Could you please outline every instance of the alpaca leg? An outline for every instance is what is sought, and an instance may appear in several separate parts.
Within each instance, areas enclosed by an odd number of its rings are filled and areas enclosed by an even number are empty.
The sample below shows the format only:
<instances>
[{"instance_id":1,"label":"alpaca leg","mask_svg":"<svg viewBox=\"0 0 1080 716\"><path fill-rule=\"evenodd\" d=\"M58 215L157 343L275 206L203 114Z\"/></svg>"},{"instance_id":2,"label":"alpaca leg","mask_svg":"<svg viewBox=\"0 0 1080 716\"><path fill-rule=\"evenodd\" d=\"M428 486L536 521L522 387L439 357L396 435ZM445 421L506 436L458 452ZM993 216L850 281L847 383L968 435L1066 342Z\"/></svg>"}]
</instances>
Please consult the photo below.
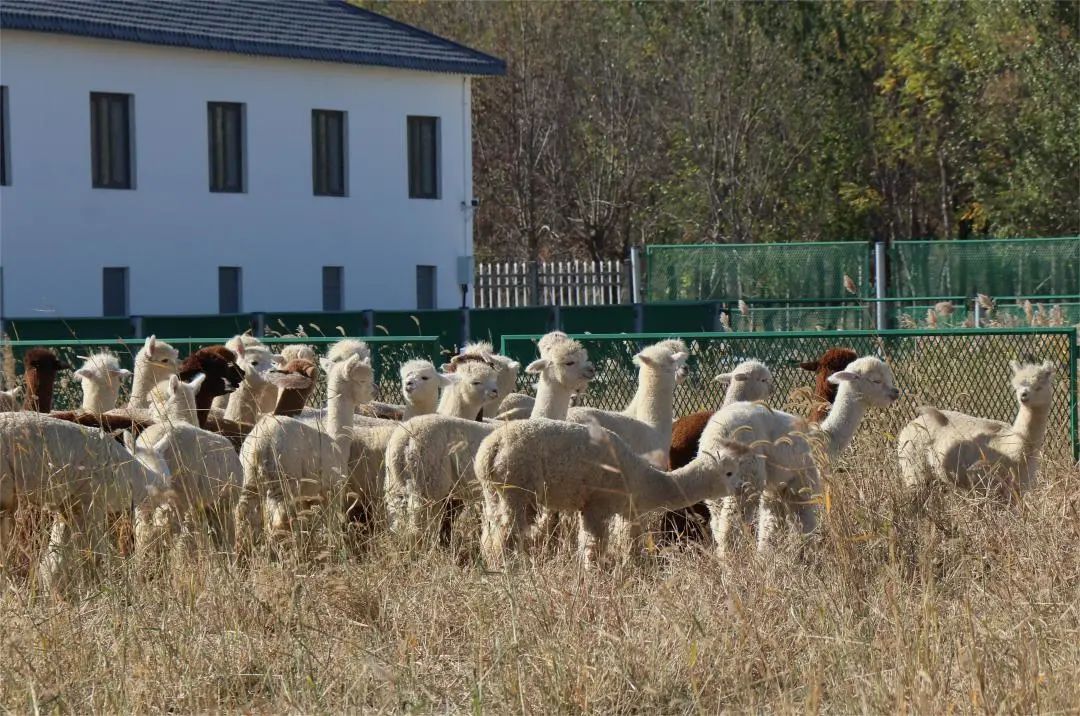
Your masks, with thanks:
<instances>
[{"instance_id":1,"label":"alpaca leg","mask_svg":"<svg viewBox=\"0 0 1080 716\"><path fill-rule=\"evenodd\" d=\"M483 509L480 542L481 556L489 569L497 569L502 566L505 537L505 533L499 518L503 508L497 492L486 484L482 483Z\"/></svg>"},{"instance_id":2,"label":"alpaca leg","mask_svg":"<svg viewBox=\"0 0 1080 716\"><path fill-rule=\"evenodd\" d=\"M708 504L710 512L710 525L718 556L722 560L726 559L731 555L733 544L742 534L744 524L748 525L752 522L754 514L757 508L757 502L746 495L724 497L720 502L710 501Z\"/></svg>"},{"instance_id":3,"label":"alpaca leg","mask_svg":"<svg viewBox=\"0 0 1080 716\"><path fill-rule=\"evenodd\" d=\"M610 536L607 541L607 548L614 557L620 561L636 556L642 545L643 528L640 519L629 519L616 514L611 520L608 530Z\"/></svg>"},{"instance_id":4,"label":"alpaca leg","mask_svg":"<svg viewBox=\"0 0 1080 716\"><path fill-rule=\"evenodd\" d=\"M242 553L256 540L262 520L262 501L255 483L246 480L234 509L234 515L235 549L237 553Z\"/></svg>"},{"instance_id":5,"label":"alpaca leg","mask_svg":"<svg viewBox=\"0 0 1080 716\"><path fill-rule=\"evenodd\" d=\"M800 478L791 486L795 505L793 511L803 535L811 534L816 530L819 519L821 495L821 487L819 474L815 466L807 469Z\"/></svg>"},{"instance_id":6,"label":"alpaca leg","mask_svg":"<svg viewBox=\"0 0 1080 716\"><path fill-rule=\"evenodd\" d=\"M595 567L604 554L608 527L606 516L597 514L586 509L579 514L579 555L585 567L590 568Z\"/></svg>"},{"instance_id":7,"label":"alpaca leg","mask_svg":"<svg viewBox=\"0 0 1080 716\"><path fill-rule=\"evenodd\" d=\"M769 550L772 536L782 518L783 509L782 498L776 493L771 490L764 490L761 495L758 508L757 543L758 552L765 552Z\"/></svg>"}]
</instances>

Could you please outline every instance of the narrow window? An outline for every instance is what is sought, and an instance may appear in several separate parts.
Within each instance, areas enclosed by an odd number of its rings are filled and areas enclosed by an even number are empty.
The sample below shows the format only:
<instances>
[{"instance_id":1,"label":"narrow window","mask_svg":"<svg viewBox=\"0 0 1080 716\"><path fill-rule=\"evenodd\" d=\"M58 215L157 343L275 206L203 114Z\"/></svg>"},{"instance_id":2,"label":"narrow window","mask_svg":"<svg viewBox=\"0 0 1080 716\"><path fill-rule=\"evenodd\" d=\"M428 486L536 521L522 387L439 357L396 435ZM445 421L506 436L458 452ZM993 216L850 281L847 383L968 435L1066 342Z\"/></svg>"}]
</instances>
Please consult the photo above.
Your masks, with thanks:
<instances>
[{"instance_id":1,"label":"narrow window","mask_svg":"<svg viewBox=\"0 0 1080 716\"><path fill-rule=\"evenodd\" d=\"M340 111L324 110L312 110L313 187L315 195L336 196L346 196L345 122L345 113Z\"/></svg>"},{"instance_id":2,"label":"narrow window","mask_svg":"<svg viewBox=\"0 0 1080 716\"><path fill-rule=\"evenodd\" d=\"M409 116L407 122L408 147L409 193L410 198L420 198L435 199L439 198L439 120L435 117Z\"/></svg>"},{"instance_id":3,"label":"narrow window","mask_svg":"<svg viewBox=\"0 0 1080 716\"><path fill-rule=\"evenodd\" d=\"M210 192L244 192L244 105L240 103L209 102L208 110Z\"/></svg>"},{"instance_id":4,"label":"narrow window","mask_svg":"<svg viewBox=\"0 0 1080 716\"><path fill-rule=\"evenodd\" d=\"M0 86L0 186L7 186L10 182L10 178L8 150L9 143L8 130L9 123L8 118L8 88L5 86Z\"/></svg>"},{"instance_id":5,"label":"narrow window","mask_svg":"<svg viewBox=\"0 0 1080 716\"><path fill-rule=\"evenodd\" d=\"M128 293L129 288L127 267L103 267L103 316L127 316L129 312Z\"/></svg>"},{"instance_id":6,"label":"narrow window","mask_svg":"<svg viewBox=\"0 0 1080 716\"><path fill-rule=\"evenodd\" d=\"M343 311L343 266L323 266L322 271L322 305L323 311Z\"/></svg>"},{"instance_id":7,"label":"narrow window","mask_svg":"<svg viewBox=\"0 0 1080 716\"><path fill-rule=\"evenodd\" d=\"M236 314L241 312L241 267L226 267L219 267L219 313L226 314Z\"/></svg>"},{"instance_id":8,"label":"narrow window","mask_svg":"<svg viewBox=\"0 0 1080 716\"><path fill-rule=\"evenodd\" d=\"M437 307L436 302L436 266L424 265L416 265L416 277L417 309L434 309Z\"/></svg>"},{"instance_id":9,"label":"narrow window","mask_svg":"<svg viewBox=\"0 0 1080 716\"><path fill-rule=\"evenodd\" d=\"M90 93L91 115L92 184L94 188L132 189L132 174L131 113L132 95L111 93Z\"/></svg>"}]
</instances>

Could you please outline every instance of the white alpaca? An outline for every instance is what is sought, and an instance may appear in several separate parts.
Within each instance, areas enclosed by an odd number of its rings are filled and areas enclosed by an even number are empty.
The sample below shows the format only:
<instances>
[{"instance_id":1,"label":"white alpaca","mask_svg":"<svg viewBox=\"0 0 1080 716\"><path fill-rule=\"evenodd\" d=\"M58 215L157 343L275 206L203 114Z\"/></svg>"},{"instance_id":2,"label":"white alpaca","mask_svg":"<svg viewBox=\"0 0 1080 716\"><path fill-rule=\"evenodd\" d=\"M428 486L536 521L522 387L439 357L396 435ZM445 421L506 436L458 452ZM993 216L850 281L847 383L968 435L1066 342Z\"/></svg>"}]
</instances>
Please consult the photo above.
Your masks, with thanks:
<instances>
[{"instance_id":1,"label":"white alpaca","mask_svg":"<svg viewBox=\"0 0 1080 716\"><path fill-rule=\"evenodd\" d=\"M167 419L144 430L138 438L136 455L148 468L169 476L167 486L171 492L169 508L160 508L155 523L178 527L171 522L174 515L189 532L200 516L204 516L219 545L229 545L232 535L232 511L238 497L244 473L240 460L229 438L198 428L195 410L195 397L205 376L199 374L187 384L174 375L171 379L165 408ZM151 534L136 532L136 548L142 550Z\"/></svg>"},{"instance_id":2,"label":"white alpaca","mask_svg":"<svg viewBox=\"0 0 1080 716\"><path fill-rule=\"evenodd\" d=\"M489 565L498 567L507 541L519 548L526 546L526 530L541 508L579 514L579 553L587 565L594 563L602 553L610 519L617 515L631 522L646 512L660 508L677 509L708 499L719 499L737 489L745 473L753 470L753 455L749 449L735 442L719 442L713 451L704 451L688 465L670 473L654 468L616 434L603 428L542 419L509 422L482 443L476 458L476 471L485 499L482 550Z\"/></svg>"},{"instance_id":3,"label":"white alpaca","mask_svg":"<svg viewBox=\"0 0 1080 716\"><path fill-rule=\"evenodd\" d=\"M451 384L451 379L440 373L430 361L421 359L415 359L404 362L400 367L399 372L405 404L402 409L402 419L407 420L415 416L435 413L438 407L440 390Z\"/></svg>"},{"instance_id":4,"label":"white alpaca","mask_svg":"<svg viewBox=\"0 0 1080 716\"><path fill-rule=\"evenodd\" d=\"M919 409L921 415L910 422L901 432L898 438L900 467L905 484L911 488L934 479L946 480L964 488L988 484L996 486L1004 497L1020 496L1034 484L1039 462L1039 455L1045 439L1049 412L1052 402L1054 367L1052 362L1023 365L1013 361L1009 363L1013 374L1011 382L1018 404L1018 412L1012 424L924 406Z\"/></svg>"},{"instance_id":5,"label":"white alpaca","mask_svg":"<svg viewBox=\"0 0 1080 716\"><path fill-rule=\"evenodd\" d=\"M73 373L81 381L83 396L81 410L89 413L100 414L116 408L123 381L133 373L121 367L117 356L105 350L88 356L80 356L84 361L83 365Z\"/></svg>"},{"instance_id":6,"label":"white alpaca","mask_svg":"<svg viewBox=\"0 0 1080 716\"><path fill-rule=\"evenodd\" d=\"M645 348L634 357L634 363L639 366L638 387L631 405L635 417L622 413L592 408L571 408L566 419L581 424L595 423L616 433L642 455L646 455L658 467L667 468L673 419L674 393L679 374L683 374L688 355L681 341L665 341Z\"/></svg>"},{"instance_id":7,"label":"white alpaca","mask_svg":"<svg viewBox=\"0 0 1080 716\"><path fill-rule=\"evenodd\" d=\"M826 420L814 430L804 418L770 408L759 403L738 402L725 406L711 418L701 437L699 450L713 450L721 439L737 440L750 446L759 454L755 487L761 491L758 509L758 548L764 551L783 511L792 511L805 534L814 531L818 522L820 482L815 450L828 462L849 445L868 407L889 407L899 395L891 369L877 357L867 356L855 360L844 370L832 375L828 380L839 387L836 400ZM713 533L720 556L726 555L728 539L738 516L718 502L708 502Z\"/></svg>"},{"instance_id":8,"label":"white alpaca","mask_svg":"<svg viewBox=\"0 0 1080 716\"><path fill-rule=\"evenodd\" d=\"M341 361L324 361L324 368L328 374L327 415L320 428L293 418L269 415L261 418L243 444L240 456L244 474L243 488L236 509L237 532L245 528L252 530L257 526L260 502L265 495L268 528L278 534L289 528L291 508L324 501L342 486L346 477L351 437L346 427L351 427L355 406L371 399L373 388L373 373L370 360L355 354Z\"/></svg>"},{"instance_id":9,"label":"white alpaca","mask_svg":"<svg viewBox=\"0 0 1080 716\"><path fill-rule=\"evenodd\" d=\"M316 360L316 352L312 346L306 344L290 343L281 347L279 353L283 364L291 361L300 359L312 361Z\"/></svg>"},{"instance_id":10,"label":"white alpaca","mask_svg":"<svg viewBox=\"0 0 1080 716\"><path fill-rule=\"evenodd\" d=\"M499 413L494 417L500 421L505 421L525 419L532 415L535 405L535 398L530 395L514 392L504 398L499 407ZM571 341L580 349L580 344L569 338L567 334L561 331L553 331L541 337L537 342L537 348L540 358L547 358L554 347L561 343ZM595 366L593 366L591 376L574 389L570 399L583 393L589 382L595 375ZM544 414L548 413L545 409Z\"/></svg>"},{"instance_id":11,"label":"white alpaca","mask_svg":"<svg viewBox=\"0 0 1080 716\"><path fill-rule=\"evenodd\" d=\"M483 416L488 417L494 417L500 414L502 401L515 390L520 367L520 363L495 352L491 343L486 341L465 344L458 356L452 358L449 365L454 366L463 361L467 361L471 358L479 358L494 366L498 372L498 394L483 406ZM448 368L444 366L444 370L454 370L454 368Z\"/></svg>"},{"instance_id":12,"label":"white alpaca","mask_svg":"<svg viewBox=\"0 0 1080 716\"><path fill-rule=\"evenodd\" d=\"M413 425L427 417L460 418L471 422L488 399L497 392L497 369L482 361L470 361L459 365L455 373L439 375L440 382L445 383L436 411L419 415L404 423L379 419L356 418L350 430L352 436L347 497L353 515L374 513L382 499L385 481L384 470L389 447L395 433L405 425Z\"/></svg>"},{"instance_id":13,"label":"white alpaca","mask_svg":"<svg viewBox=\"0 0 1080 716\"><path fill-rule=\"evenodd\" d=\"M265 378L265 372L285 364L286 359L272 352L271 348L257 338L247 334L233 336L224 345L235 354L237 364L245 374L244 380L235 392L215 397L211 407L228 420L242 423L251 424L262 414L272 413L277 399L277 390ZM227 407L237 401L231 412Z\"/></svg>"},{"instance_id":14,"label":"white alpaca","mask_svg":"<svg viewBox=\"0 0 1080 716\"><path fill-rule=\"evenodd\" d=\"M165 496L166 476L148 470L115 440L103 432L34 412L0 414L0 560L4 559L12 543L16 501L39 506L53 512L54 518L48 550L42 560L41 577L47 588L61 588L77 555L91 555L102 549L109 517L135 508L136 529L147 521L153 509Z\"/></svg>"},{"instance_id":15,"label":"white alpaca","mask_svg":"<svg viewBox=\"0 0 1080 716\"><path fill-rule=\"evenodd\" d=\"M765 364L755 360L746 360L738 364L732 371L715 376L714 381L727 386L722 406L741 401L750 402L765 400L771 395L775 384L773 376L770 370Z\"/></svg>"},{"instance_id":16,"label":"white alpaca","mask_svg":"<svg viewBox=\"0 0 1080 716\"><path fill-rule=\"evenodd\" d=\"M22 390L21 385L6 391L0 391L0 412L16 412L22 410L22 401L20 397Z\"/></svg>"},{"instance_id":17,"label":"white alpaca","mask_svg":"<svg viewBox=\"0 0 1080 716\"><path fill-rule=\"evenodd\" d=\"M642 392L640 386L628 405L622 412L623 415L648 422L651 412L651 408L638 409L647 393ZM657 352L665 352L669 355L680 353L687 354L687 347L681 339L666 339L654 344L651 348ZM684 383L689 373L688 368L684 361L675 372L675 384L680 385Z\"/></svg>"},{"instance_id":18,"label":"white alpaca","mask_svg":"<svg viewBox=\"0 0 1080 716\"><path fill-rule=\"evenodd\" d=\"M145 339L144 345L136 354L134 362L134 374L131 394L127 407L137 409L149 408L149 396L156 386L178 372L179 366L179 352L166 342L157 340L155 335L151 335Z\"/></svg>"}]
</instances>

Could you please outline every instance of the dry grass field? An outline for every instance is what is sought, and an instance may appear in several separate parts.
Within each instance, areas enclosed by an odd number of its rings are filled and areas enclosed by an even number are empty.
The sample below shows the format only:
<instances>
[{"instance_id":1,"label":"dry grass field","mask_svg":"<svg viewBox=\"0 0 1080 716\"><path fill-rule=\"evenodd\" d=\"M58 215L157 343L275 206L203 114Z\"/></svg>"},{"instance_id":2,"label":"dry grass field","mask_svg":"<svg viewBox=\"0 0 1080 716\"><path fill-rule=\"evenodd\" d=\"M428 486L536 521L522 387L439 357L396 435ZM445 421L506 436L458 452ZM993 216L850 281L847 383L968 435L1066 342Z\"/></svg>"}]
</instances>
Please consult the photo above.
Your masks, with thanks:
<instances>
[{"instance_id":1,"label":"dry grass field","mask_svg":"<svg viewBox=\"0 0 1080 716\"><path fill-rule=\"evenodd\" d=\"M501 574L484 571L468 535L458 550L407 551L383 533L342 538L339 531L315 532L303 559L258 553L245 568L222 555L177 552L153 571L116 556L106 559L100 579L66 602L34 593L24 562L12 565L0 586L0 710L15 712L287 712L662 713L770 712L1073 713L1080 711L1080 474L1064 457L1045 465L1038 488L1017 508L942 489L909 496L899 488L893 437L869 420L849 454L830 476L822 530L812 543L798 545L793 537L764 559L744 549L726 566L703 548L670 549L608 571L584 572L569 551Z\"/></svg>"}]
</instances>

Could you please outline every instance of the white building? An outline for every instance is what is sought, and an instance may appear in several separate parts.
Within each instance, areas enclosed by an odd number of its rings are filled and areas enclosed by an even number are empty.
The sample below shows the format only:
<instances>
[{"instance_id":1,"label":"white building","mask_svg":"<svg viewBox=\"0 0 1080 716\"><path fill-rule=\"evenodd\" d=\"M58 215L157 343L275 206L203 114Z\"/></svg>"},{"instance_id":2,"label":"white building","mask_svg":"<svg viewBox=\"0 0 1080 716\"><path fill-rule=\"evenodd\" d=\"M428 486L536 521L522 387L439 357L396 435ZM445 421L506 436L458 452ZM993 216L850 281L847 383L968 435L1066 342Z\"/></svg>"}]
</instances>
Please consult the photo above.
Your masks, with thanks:
<instances>
[{"instance_id":1,"label":"white building","mask_svg":"<svg viewBox=\"0 0 1080 716\"><path fill-rule=\"evenodd\" d=\"M3 151L0 202L1 317L191 314L225 312L446 308L459 306L458 258L472 255L471 76L503 73L503 61L336 0L5 0L0 3L0 72Z\"/></svg>"}]
</instances>

